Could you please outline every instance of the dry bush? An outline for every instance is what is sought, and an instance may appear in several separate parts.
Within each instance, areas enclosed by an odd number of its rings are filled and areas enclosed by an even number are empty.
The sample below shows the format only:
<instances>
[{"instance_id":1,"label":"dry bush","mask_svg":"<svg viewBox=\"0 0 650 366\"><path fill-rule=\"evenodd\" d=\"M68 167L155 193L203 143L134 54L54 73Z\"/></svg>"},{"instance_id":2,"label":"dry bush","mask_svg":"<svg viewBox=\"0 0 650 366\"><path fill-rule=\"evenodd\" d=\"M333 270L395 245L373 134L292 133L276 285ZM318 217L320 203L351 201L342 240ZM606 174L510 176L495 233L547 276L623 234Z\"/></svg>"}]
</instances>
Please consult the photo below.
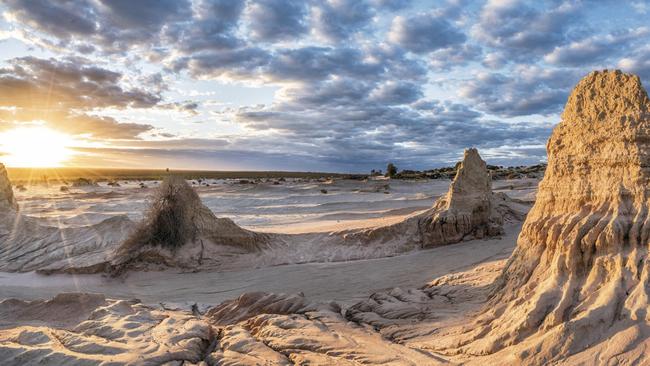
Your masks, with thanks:
<instances>
[{"instance_id":1,"label":"dry bush","mask_svg":"<svg viewBox=\"0 0 650 366\"><path fill-rule=\"evenodd\" d=\"M192 188L182 177L174 176L168 176L156 190L150 199L149 206L142 221L138 224L133 232L123 243L118 250L118 256L127 255L132 251L145 246L157 246L174 251L188 242L195 240L199 230L194 223L193 217L201 205L200 198Z\"/></svg>"}]
</instances>

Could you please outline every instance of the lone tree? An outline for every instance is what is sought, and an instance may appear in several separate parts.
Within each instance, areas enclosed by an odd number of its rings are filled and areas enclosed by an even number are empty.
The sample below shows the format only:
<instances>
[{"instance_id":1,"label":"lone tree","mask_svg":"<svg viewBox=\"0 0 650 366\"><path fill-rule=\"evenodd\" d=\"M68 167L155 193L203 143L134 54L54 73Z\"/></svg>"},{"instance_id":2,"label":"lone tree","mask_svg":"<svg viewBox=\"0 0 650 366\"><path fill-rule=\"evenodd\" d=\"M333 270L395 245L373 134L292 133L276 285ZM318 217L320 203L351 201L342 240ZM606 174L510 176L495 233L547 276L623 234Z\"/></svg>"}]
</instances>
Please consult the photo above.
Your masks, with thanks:
<instances>
[{"instance_id":1,"label":"lone tree","mask_svg":"<svg viewBox=\"0 0 650 366\"><path fill-rule=\"evenodd\" d=\"M397 167L392 163L388 163L385 176L390 177L392 177L397 174Z\"/></svg>"}]
</instances>

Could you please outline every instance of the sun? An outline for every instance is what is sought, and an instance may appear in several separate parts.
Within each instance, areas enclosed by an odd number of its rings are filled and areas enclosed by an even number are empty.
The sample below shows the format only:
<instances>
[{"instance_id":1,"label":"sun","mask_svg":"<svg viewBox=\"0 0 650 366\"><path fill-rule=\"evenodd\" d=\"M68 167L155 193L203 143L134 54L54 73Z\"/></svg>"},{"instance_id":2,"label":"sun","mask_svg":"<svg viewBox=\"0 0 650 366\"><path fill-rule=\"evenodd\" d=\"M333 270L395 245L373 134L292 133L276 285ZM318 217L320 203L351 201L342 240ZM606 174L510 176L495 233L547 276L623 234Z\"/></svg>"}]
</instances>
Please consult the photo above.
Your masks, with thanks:
<instances>
[{"instance_id":1,"label":"sun","mask_svg":"<svg viewBox=\"0 0 650 366\"><path fill-rule=\"evenodd\" d=\"M60 133L45 127L28 127L14 129L0 134L0 151L3 155L0 158L6 165L14 167L56 167L60 166L68 160L73 154L72 150L69 147L74 143L70 136Z\"/></svg>"}]
</instances>

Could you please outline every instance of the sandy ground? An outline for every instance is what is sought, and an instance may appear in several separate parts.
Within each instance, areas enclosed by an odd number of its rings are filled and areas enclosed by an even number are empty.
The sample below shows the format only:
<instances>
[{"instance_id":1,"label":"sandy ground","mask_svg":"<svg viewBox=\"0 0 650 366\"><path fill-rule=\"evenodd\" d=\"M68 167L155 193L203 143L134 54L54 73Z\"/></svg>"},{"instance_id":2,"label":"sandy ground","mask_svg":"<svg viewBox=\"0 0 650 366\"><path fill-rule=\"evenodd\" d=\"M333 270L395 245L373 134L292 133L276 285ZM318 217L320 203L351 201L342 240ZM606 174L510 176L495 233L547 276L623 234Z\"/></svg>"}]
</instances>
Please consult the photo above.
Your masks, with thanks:
<instances>
[{"instance_id":1,"label":"sandy ground","mask_svg":"<svg viewBox=\"0 0 650 366\"><path fill-rule=\"evenodd\" d=\"M134 273L123 279L112 279L96 275L59 275L45 276L34 273L0 273L0 299L9 298L27 299L48 298L64 291L102 293L111 298L124 299L137 298L148 304L168 303L185 304L217 304L245 292L258 291L294 293L301 292L314 301L335 300L344 303L355 302L378 290L395 287L418 287L435 277L464 269L487 260L508 257L515 245L520 226L510 224L503 239L478 240L386 258L330 263L295 264L261 268L253 268L227 272L181 273L177 271ZM321 232L375 226L397 222L412 213L430 207L433 201L448 190L449 180L420 181L339 181L329 182L289 181L282 184L240 184L236 181L208 181L209 186L195 186L202 199L217 215L230 218L250 229L272 232L292 233ZM121 182L121 187L110 187L102 183L97 187L71 188L70 192L61 192L58 187L28 186L27 191L16 193L23 214L64 227L92 224L121 213L137 220L156 182L146 182L148 188L140 188L140 182ZM534 200L536 185L534 180L496 181L493 188L521 201ZM327 194L321 193L321 189L327 189Z\"/></svg>"},{"instance_id":2,"label":"sandy ground","mask_svg":"<svg viewBox=\"0 0 650 366\"><path fill-rule=\"evenodd\" d=\"M451 181L446 180L406 181L349 181L317 182L290 180L279 185L270 183L250 184L239 184L237 180L209 180L203 185L194 185L203 203L219 217L229 218L242 227L258 231L289 233L319 232L373 226L396 221L411 213L431 207L436 198L446 193ZM97 187L71 187L68 192L61 192L58 186L29 185L26 191L15 193L23 214L43 220L53 226L62 227L75 227L99 223L103 220L120 215L126 215L133 220L138 220L147 206L147 198L160 183L155 181L145 182L147 188L140 188L140 182L120 182L121 187L112 187L101 181ZM534 200L537 181L530 179L496 181L493 185L494 190L505 192L511 197L528 201Z\"/></svg>"},{"instance_id":3,"label":"sandy ground","mask_svg":"<svg viewBox=\"0 0 650 366\"><path fill-rule=\"evenodd\" d=\"M263 291L268 292L303 293L310 299L316 301L333 300L348 304L364 299L373 292L394 287L410 288L422 286L433 278L449 273L463 270L484 262L508 257L514 248L520 226L510 226L502 239L477 240L386 258L334 263L316 263L288 265L229 272L208 272L198 273L156 272L134 273L123 279L111 279L96 275L59 275L45 276L32 273L0 273L0 298L14 298L27 299L50 298L61 292L80 292L103 293L109 298L124 299L137 298L148 304L162 303L184 305L196 303L205 304L216 304L235 297L244 292Z\"/></svg>"},{"instance_id":4,"label":"sandy ground","mask_svg":"<svg viewBox=\"0 0 650 366\"><path fill-rule=\"evenodd\" d=\"M486 240L475 240L389 257L351 261L264 266L251 261L234 271L194 272L183 273L176 270L157 272L134 272L118 279L97 275L41 275L34 273L0 273L0 360L11 365L66 364L90 365L103 364L167 364L180 365L184 362L231 365L254 364L355 364L430 365L445 361L446 357L424 349L401 344L393 323L412 322L410 316L420 317L418 308L435 310L435 321L460 317L474 309L485 296L483 289L494 277L514 248L522 223L508 222L503 237ZM367 227L397 222L414 213L430 207L435 199L446 192L449 181L391 182L387 191L383 182L290 182L280 186L271 184L245 185L224 181L197 188L201 198L218 216L231 218L248 229L282 233L308 233ZM76 227L95 223L122 214L138 220L151 188L140 188L136 181L117 187L95 187L73 188L71 193L61 192L53 187L31 187L17 196L25 214L61 227ZM536 181L529 180L495 182L494 188L525 204L534 200ZM407 326L405 331L426 338L434 328L421 329ZM431 281L442 277L435 290L421 289ZM391 314L405 316L404 320L379 320ZM454 306L456 299L470 298L465 307ZM295 243L296 252L316 243ZM368 303L386 297L387 305ZM316 240L328 234L304 236ZM371 304L369 310L357 304Z\"/></svg>"}]
</instances>

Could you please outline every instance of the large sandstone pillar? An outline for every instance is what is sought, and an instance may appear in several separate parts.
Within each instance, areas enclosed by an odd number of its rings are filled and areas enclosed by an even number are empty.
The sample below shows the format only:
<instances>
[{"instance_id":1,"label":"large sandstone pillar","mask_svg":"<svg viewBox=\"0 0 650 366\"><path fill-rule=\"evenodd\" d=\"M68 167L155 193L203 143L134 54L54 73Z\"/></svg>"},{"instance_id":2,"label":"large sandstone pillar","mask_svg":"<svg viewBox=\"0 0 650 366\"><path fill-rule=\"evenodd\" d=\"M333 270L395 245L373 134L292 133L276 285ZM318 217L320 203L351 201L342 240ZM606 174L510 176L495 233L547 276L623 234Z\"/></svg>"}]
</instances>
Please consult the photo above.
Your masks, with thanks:
<instances>
[{"instance_id":1,"label":"large sandstone pillar","mask_svg":"<svg viewBox=\"0 0 650 366\"><path fill-rule=\"evenodd\" d=\"M650 174L650 101L637 76L614 71L593 72L581 80L570 95L560 122L554 130L548 142L548 167L539 188L537 199L524 224L515 251L508 262L481 317L467 329L459 341L461 353L488 354L510 346L521 348L516 355L527 363L538 364L558 359L610 341L601 355L629 352L644 343L648 346L650 319L648 300L650 293L648 251L650 229L649 200Z\"/></svg>"}]
</instances>

